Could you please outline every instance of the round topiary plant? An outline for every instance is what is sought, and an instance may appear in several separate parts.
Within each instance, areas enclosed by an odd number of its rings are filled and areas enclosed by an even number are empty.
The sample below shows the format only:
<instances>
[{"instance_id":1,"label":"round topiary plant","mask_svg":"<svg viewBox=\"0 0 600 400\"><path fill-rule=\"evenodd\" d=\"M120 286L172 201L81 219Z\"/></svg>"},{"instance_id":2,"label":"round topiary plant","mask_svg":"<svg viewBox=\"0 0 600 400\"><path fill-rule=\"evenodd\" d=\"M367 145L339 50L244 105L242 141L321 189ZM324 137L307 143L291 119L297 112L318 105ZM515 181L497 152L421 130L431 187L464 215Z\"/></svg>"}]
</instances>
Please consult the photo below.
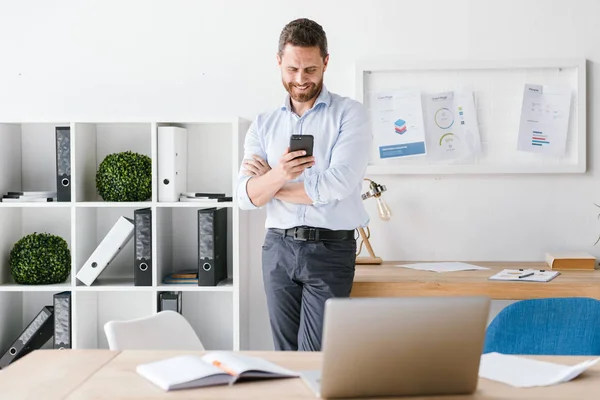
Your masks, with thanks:
<instances>
[{"instance_id":1,"label":"round topiary plant","mask_svg":"<svg viewBox=\"0 0 600 400\"><path fill-rule=\"evenodd\" d=\"M147 201L151 196L151 158L145 155L136 153L129 151L124 152L109 154L100 164L96 176L96 183L97 191L104 201L121 202Z\"/></svg>"},{"instance_id":2,"label":"round topiary plant","mask_svg":"<svg viewBox=\"0 0 600 400\"><path fill-rule=\"evenodd\" d=\"M22 237L13 247L10 252L9 261L12 276L16 283L23 284L32 284L37 285L63 283L69 275L71 267L71 257L67 242L61 237L46 233L34 233Z\"/></svg>"}]
</instances>

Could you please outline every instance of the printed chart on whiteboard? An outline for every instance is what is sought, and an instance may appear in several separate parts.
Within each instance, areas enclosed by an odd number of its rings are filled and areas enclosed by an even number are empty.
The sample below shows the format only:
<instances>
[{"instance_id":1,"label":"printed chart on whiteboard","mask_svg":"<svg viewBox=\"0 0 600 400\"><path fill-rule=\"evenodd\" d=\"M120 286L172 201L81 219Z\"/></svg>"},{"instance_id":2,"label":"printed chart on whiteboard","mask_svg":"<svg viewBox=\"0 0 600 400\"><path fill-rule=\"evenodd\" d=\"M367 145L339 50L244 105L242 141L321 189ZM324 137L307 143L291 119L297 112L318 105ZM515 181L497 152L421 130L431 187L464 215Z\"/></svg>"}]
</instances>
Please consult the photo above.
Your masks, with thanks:
<instances>
[{"instance_id":1,"label":"printed chart on whiteboard","mask_svg":"<svg viewBox=\"0 0 600 400\"><path fill-rule=\"evenodd\" d=\"M478 155L481 151L481 141L472 91L452 91L427 95L425 100L426 116L426 132L428 155L432 160L450 160L463 159Z\"/></svg>"},{"instance_id":2,"label":"printed chart on whiteboard","mask_svg":"<svg viewBox=\"0 0 600 400\"><path fill-rule=\"evenodd\" d=\"M526 84L524 90L518 141L518 150L546 154L557 157L566 154L566 148L571 100L571 94L568 90L538 85Z\"/></svg>"},{"instance_id":3,"label":"printed chart on whiteboard","mask_svg":"<svg viewBox=\"0 0 600 400\"><path fill-rule=\"evenodd\" d=\"M374 139L378 150L380 159L425 155L427 151L426 147L421 95L419 91L406 90L374 93L372 100L372 119Z\"/></svg>"}]
</instances>

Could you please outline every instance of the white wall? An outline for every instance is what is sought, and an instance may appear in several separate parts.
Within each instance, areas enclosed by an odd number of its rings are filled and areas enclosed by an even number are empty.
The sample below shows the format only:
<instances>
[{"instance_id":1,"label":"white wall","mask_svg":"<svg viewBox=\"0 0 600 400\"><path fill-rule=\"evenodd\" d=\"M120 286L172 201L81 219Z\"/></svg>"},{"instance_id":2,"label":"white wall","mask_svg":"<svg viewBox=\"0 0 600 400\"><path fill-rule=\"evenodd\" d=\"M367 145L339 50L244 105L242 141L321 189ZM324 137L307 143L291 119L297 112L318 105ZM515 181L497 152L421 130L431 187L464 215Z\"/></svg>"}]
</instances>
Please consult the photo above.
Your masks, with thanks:
<instances>
[{"instance_id":1,"label":"white wall","mask_svg":"<svg viewBox=\"0 0 600 400\"><path fill-rule=\"evenodd\" d=\"M600 51L598 44L600 3L594 0L414 1L383 0L321 1L244 0L236 1L32 1L0 2L0 121L99 119L190 120L201 114L234 114L251 119L259 112L278 106L284 94L275 60L279 32L286 22L304 15L323 24L329 39L331 62L325 79L329 89L343 95L354 96L354 60L368 55L397 54L426 59L586 57L590 62L588 91L589 173L575 176L450 176L382 177L378 179L390 188L386 196L394 213L393 220L385 224L376 221L375 202L368 204L373 220L374 248L385 259L422 260L541 260L546 250L556 248L579 248L600 256L600 247L592 247L600 227L594 202L600 200L594 156L600 152L594 133L597 122L595 97L600 88L596 76ZM262 239L264 215L257 211L252 217L251 321L250 342L253 348L272 348L260 276L260 243Z\"/></svg>"}]
</instances>

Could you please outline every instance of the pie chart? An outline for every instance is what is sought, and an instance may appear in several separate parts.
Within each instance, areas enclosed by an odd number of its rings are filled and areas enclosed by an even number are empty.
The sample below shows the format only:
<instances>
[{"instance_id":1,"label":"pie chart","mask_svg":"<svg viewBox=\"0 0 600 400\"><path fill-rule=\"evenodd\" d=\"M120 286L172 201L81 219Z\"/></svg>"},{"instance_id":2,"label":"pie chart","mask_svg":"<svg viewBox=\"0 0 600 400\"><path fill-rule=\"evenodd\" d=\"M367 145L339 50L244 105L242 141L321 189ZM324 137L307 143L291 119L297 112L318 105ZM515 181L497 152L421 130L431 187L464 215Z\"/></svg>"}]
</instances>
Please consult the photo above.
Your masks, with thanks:
<instances>
[{"instance_id":1,"label":"pie chart","mask_svg":"<svg viewBox=\"0 0 600 400\"><path fill-rule=\"evenodd\" d=\"M438 110L437 110L435 114L435 121L436 125L442 129L447 129L451 127L453 125L454 121L454 117L452 112L447 108L442 108Z\"/></svg>"},{"instance_id":2,"label":"pie chart","mask_svg":"<svg viewBox=\"0 0 600 400\"><path fill-rule=\"evenodd\" d=\"M449 132L441 136L439 141L439 145L442 149L444 151L449 152L454 151L458 148L459 144L458 138L453 133Z\"/></svg>"}]
</instances>

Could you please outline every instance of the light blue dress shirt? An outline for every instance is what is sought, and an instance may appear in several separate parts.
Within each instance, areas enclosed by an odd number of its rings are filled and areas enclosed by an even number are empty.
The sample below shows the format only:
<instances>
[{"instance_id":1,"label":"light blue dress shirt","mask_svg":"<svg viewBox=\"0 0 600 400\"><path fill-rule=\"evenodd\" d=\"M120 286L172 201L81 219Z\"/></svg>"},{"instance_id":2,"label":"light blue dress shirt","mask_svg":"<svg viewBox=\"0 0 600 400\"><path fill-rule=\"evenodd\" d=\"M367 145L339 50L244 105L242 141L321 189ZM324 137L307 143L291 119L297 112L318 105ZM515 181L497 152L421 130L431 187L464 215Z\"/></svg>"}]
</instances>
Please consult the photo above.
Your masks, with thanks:
<instances>
[{"instance_id":1,"label":"light blue dress shirt","mask_svg":"<svg viewBox=\"0 0 600 400\"><path fill-rule=\"evenodd\" d=\"M267 218L265 228L279 228L284 229L300 226L307 226L337 230L350 230L366 226L370 220L361 199L361 192L373 138L367 112L362 104L354 100L330 93L324 85L313 107L300 117L291 110L289 93L280 109L258 115L251 125L245 137L244 159L251 159L254 153L267 161L271 168L275 168L290 142L290 135L295 134L312 134L314 138L314 149L315 165L303 172L295 181L301 181L309 198L313 201L312 205L290 203L273 198L266 204ZM250 177L244 174L244 167L240 166L236 195L241 209L249 210L258 208L249 200L246 188L247 183Z\"/></svg>"}]
</instances>

